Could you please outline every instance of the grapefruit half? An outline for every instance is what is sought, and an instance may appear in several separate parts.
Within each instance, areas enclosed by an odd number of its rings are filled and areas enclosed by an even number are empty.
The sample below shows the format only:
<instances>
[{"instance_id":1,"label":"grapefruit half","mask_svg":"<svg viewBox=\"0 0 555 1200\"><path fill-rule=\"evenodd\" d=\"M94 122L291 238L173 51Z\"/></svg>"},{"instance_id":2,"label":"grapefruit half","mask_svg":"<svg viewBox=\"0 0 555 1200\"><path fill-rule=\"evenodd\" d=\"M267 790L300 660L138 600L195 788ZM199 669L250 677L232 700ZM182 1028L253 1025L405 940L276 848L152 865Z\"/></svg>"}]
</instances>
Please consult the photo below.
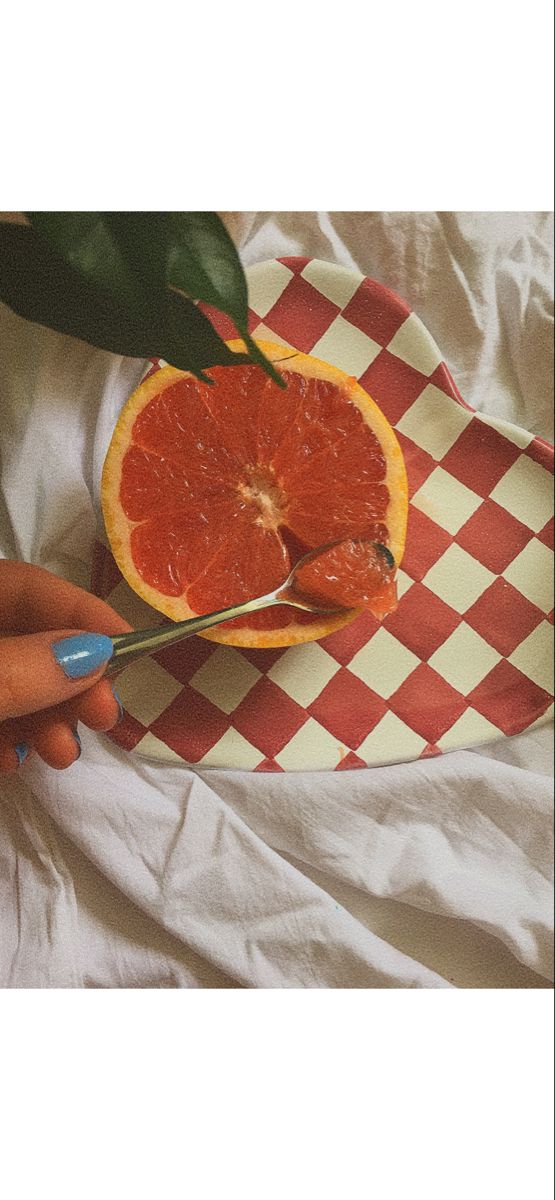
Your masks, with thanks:
<instances>
[{"instance_id":1,"label":"grapefruit half","mask_svg":"<svg viewBox=\"0 0 555 1200\"><path fill-rule=\"evenodd\" d=\"M280 606L210 629L203 635L213 641L240 646L275 647L320 639L354 619L364 605L381 617L396 604L390 556L398 567L404 551L408 504L407 480L401 449L387 418L353 378L317 359L269 342L258 342L264 354L275 363L287 386L281 389L255 364L209 368L212 385L167 365L146 379L130 397L117 422L104 465L101 496L105 525L115 559L129 586L156 610L177 621L263 595L282 584L294 564L308 550L336 539L373 538L391 552L372 559L372 588L363 554L347 552L343 565L350 584L344 596L350 610L322 616ZM335 553L332 566L341 580L342 562ZM227 342L233 351L244 350L241 340Z\"/></svg>"}]
</instances>

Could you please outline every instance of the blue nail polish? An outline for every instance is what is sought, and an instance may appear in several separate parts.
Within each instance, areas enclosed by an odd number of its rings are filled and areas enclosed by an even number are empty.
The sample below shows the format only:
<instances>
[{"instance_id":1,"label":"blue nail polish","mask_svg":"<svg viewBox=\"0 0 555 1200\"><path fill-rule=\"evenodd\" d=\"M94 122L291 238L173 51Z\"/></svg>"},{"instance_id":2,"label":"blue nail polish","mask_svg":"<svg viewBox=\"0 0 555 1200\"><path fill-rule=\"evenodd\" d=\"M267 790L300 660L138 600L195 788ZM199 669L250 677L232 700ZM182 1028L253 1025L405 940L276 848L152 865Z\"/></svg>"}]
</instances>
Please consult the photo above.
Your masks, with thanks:
<instances>
[{"instance_id":1,"label":"blue nail polish","mask_svg":"<svg viewBox=\"0 0 555 1200\"><path fill-rule=\"evenodd\" d=\"M21 766L27 757L29 753L29 748L27 744L23 743L19 743L14 746L14 750L18 760L18 766Z\"/></svg>"},{"instance_id":2,"label":"blue nail polish","mask_svg":"<svg viewBox=\"0 0 555 1200\"><path fill-rule=\"evenodd\" d=\"M80 757L82 750L82 745L80 737L77 731L77 729L73 729L73 734L79 750L78 758Z\"/></svg>"},{"instance_id":3,"label":"blue nail polish","mask_svg":"<svg viewBox=\"0 0 555 1200\"><path fill-rule=\"evenodd\" d=\"M112 639L105 635L92 633L83 633L63 639L52 646L54 657L68 678L73 679L83 678L95 671L112 657L113 649Z\"/></svg>"},{"instance_id":4,"label":"blue nail polish","mask_svg":"<svg viewBox=\"0 0 555 1200\"><path fill-rule=\"evenodd\" d=\"M119 711L118 724L123 720L125 714L123 705L121 700L118 694L115 689L112 689L114 697L117 703Z\"/></svg>"}]
</instances>

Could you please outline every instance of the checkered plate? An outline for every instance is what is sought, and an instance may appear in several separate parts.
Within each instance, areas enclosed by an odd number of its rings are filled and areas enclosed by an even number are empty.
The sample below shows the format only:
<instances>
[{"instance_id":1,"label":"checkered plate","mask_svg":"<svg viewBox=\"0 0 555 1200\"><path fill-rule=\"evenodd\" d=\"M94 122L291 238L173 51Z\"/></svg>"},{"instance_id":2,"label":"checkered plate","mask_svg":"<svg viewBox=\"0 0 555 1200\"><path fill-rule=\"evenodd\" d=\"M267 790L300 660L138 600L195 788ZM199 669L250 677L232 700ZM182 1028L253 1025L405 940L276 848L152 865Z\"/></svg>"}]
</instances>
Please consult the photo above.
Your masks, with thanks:
<instances>
[{"instance_id":1,"label":"checkered plate","mask_svg":"<svg viewBox=\"0 0 555 1200\"><path fill-rule=\"evenodd\" d=\"M410 760L515 734L548 718L552 710L553 572L553 447L523 430L474 412L462 399L430 334L403 301L379 284L355 272L308 258L288 258L255 265L248 272L251 331L256 335L311 353L356 376L395 427L406 458L411 498L407 551L399 577L400 607L380 625L369 614L318 643L284 649L252 651L220 646L197 637L123 670L118 685L127 715L111 736L118 745L154 760L254 771L337 770ZM91 587L139 628L161 620L130 591L117 569L104 540L97 541ZM233 328L220 314L209 312L223 336L236 336Z\"/></svg>"}]
</instances>

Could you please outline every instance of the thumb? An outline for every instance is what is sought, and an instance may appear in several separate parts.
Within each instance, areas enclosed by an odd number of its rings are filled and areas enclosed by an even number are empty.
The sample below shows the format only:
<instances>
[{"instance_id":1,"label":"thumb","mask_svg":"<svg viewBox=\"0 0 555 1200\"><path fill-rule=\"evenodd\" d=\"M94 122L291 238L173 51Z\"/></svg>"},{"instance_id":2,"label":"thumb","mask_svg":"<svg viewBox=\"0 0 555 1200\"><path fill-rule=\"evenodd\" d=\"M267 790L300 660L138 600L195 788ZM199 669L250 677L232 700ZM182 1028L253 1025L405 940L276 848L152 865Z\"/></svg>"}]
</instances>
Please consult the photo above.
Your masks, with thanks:
<instances>
[{"instance_id":1,"label":"thumb","mask_svg":"<svg viewBox=\"0 0 555 1200\"><path fill-rule=\"evenodd\" d=\"M64 701L87 689L101 677L112 655L113 649L111 638L103 634L74 631L43 632L0 639L0 720L25 715Z\"/></svg>"}]
</instances>

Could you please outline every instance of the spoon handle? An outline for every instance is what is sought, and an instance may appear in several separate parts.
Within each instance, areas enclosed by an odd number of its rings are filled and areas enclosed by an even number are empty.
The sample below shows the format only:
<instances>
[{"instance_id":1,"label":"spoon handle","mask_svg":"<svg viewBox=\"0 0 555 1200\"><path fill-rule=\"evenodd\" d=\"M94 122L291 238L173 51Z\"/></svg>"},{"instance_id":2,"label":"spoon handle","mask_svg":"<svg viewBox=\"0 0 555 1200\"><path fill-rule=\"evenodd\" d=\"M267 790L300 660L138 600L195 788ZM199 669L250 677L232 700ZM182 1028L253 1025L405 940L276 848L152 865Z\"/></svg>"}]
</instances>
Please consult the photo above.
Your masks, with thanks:
<instances>
[{"instance_id":1,"label":"spoon handle","mask_svg":"<svg viewBox=\"0 0 555 1200\"><path fill-rule=\"evenodd\" d=\"M276 598L276 592L221 610L157 628L112 636L113 653L106 675L110 675L132 662L144 656L170 646L184 638L197 634L210 627L273 605L283 602Z\"/></svg>"}]
</instances>

